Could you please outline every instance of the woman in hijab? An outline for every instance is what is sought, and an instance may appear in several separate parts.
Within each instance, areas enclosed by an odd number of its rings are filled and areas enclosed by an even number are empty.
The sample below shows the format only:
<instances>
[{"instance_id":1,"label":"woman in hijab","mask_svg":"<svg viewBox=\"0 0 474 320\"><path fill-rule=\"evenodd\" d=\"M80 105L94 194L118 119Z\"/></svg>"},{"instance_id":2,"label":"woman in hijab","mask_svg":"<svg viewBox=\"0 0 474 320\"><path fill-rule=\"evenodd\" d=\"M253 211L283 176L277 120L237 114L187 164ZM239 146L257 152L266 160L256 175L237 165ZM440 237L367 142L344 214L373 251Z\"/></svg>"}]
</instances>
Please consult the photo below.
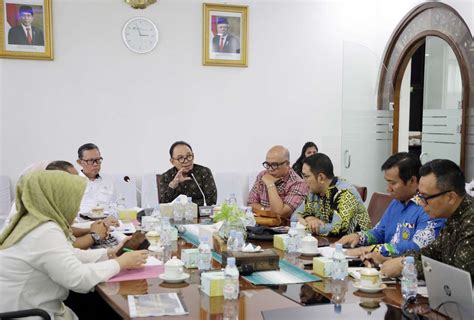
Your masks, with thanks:
<instances>
[{"instance_id":1,"label":"woman in hijab","mask_svg":"<svg viewBox=\"0 0 474 320\"><path fill-rule=\"evenodd\" d=\"M0 286L2 294L0 305L1 312L38 308L45 310L55 319L78 319L73 311L66 307L62 301L67 298L69 290L84 293L88 292L97 284L107 280L117 274L120 270L138 268L142 266L147 257L146 251L128 252L116 258L117 247L107 249L87 250L74 249L71 244L71 230L70 225L76 216L86 185L84 178L59 171L40 171L23 176L18 183L16 194L17 213L0 236Z\"/></svg>"}]
</instances>

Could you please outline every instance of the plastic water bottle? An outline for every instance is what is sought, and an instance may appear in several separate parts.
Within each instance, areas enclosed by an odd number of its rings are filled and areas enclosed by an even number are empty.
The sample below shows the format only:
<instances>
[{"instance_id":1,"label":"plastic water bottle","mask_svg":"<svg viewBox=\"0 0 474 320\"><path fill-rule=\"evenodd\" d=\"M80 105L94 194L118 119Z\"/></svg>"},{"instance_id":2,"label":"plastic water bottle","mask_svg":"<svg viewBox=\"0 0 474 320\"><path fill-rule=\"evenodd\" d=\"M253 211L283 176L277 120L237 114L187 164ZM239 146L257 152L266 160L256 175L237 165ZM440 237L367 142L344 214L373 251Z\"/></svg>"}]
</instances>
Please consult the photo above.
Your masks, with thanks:
<instances>
[{"instance_id":1,"label":"plastic water bottle","mask_svg":"<svg viewBox=\"0 0 474 320\"><path fill-rule=\"evenodd\" d=\"M151 216L158 219L161 219L161 215L159 205L158 205L154 207L152 212Z\"/></svg>"},{"instance_id":2,"label":"plastic water bottle","mask_svg":"<svg viewBox=\"0 0 474 320\"><path fill-rule=\"evenodd\" d=\"M242 251L243 247L245 246L245 242L244 237L242 232L238 231L235 234L235 240L233 246L233 250L236 251Z\"/></svg>"},{"instance_id":3,"label":"plastic water bottle","mask_svg":"<svg viewBox=\"0 0 474 320\"><path fill-rule=\"evenodd\" d=\"M332 260L332 270L331 275L332 279L339 280L343 280L348 274L348 262L345 257L345 255L342 249L342 244L338 243L337 242L335 252L333 253Z\"/></svg>"},{"instance_id":4,"label":"plastic water bottle","mask_svg":"<svg viewBox=\"0 0 474 320\"><path fill-rule=\"evenodd\" d=\"M192 201L192 197L188 197L187 204L186 202L185 209L185 219L186 223L192 223L194 218L194 207Z\"/></svg>"},{"instance_id":5,"label":"plastic water bottle","mask_svg":"<svg viewBox=\"0 0 474 320\"><path fill-rule=\"evenodd\" d=\"M171 257L171 246L172 228L169 221L169 217L163 217L161 220L161 229L160 240L161 244L163 247L163 262L166 263Z\"/></svg>"},{"instance_id":6,"label":"plastic water bottle","mask_svg":"<svg viewBox=\"0 0 474 320\"><path fill-rule=\"evenodd\" d=\"M224 289L223 287L224 295L224 300L230 300L237 299L239 292L239 272L235 264L235 257L228 257L227 260L227 264L224 271Z\"/></svg>"},{"instance_id":7,"label":"plastic water bottle","mask_svg":"<svg viewBox=\"0 0 474 320\"><path fill-rule=\"evenodd\" d=\"M256 224L256 222L254 214L251 207L247 207L246 212L245 223L244 223L246 227L249 226L254 227Z\"/></svg>"},{"instance_id":8,"label":"plastic water bottle","mask_svg":"<svg viewBox=\"0 0 474 320\"><path fill-rule=\"evenodd\" d=\"M236 204L237 204L237 199L235 193L231 193L229 198L228 199L228 203L229 205Z\"/></svg>"},{"instance_id":9,"label":"plastic water bottle","mask_svg":"<svg viewBox=\"0 0 474 320\"><path fill-rule=\"evenodd\" d=\"M406 256L402 272L401 287L402 295L405 301L407 301L413 298L416 298L418 285L417 278L417 272L416 268L414 264L414 256Z\"/></svg>"},{"instance_id":10,"label":"plastic water bottle","mask_svg":"<svg viewBox=\"0 0 474 320\"><path fill-rule=\"evenodd\" d=\"M234 251L235 249L236 231L237 230L230 230L229 235L227 241L227 251Z\"/></svg>"},{"instance_id":11,"label":"plastic water bottle","mask_svg":"<svg viewBox=\"0 0 474 320\"><path fill-rule=\"evenodd\" d=\"M208 237L206 236L202 236L200 240L200 243L198 248L199 252L198 261L198 269L201 271L206 271L211 269L211 264L212 256L211 249L208 243Z\"/></svg>"},{"instance_id":12,"label":"plastic water bottle","mask_svg":"<svg viewBox=\"0 0 474 320\"><path fill-rule=\"evenodd\" d=\"M184 217L185 209L185 205L180 202L181 201L176 201L173 205L174 224L178 224L182 223L182 221Z\"/></svg>"},{"instance_id":13,"label":"plastic water bottle","mask_svg":"<svg viewBox=\"0 0 474 320\"><path fill-rule=\"evenodd\" d=\"M294 254L297 252L298 248L297 240L298 234L296 227L296 222L291 222L291 225L289 230L288 233L287 252L290 254Z\"/></svg>"}]
</instances>

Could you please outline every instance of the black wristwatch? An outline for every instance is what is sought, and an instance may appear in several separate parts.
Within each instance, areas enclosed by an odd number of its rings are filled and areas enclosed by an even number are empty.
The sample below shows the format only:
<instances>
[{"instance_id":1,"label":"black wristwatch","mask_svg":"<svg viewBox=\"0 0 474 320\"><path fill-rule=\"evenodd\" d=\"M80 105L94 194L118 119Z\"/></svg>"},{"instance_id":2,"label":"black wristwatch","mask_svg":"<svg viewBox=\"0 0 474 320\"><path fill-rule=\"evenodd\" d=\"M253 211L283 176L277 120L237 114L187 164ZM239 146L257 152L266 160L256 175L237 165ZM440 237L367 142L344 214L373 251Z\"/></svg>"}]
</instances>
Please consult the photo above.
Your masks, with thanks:
<instances>
[{"instance_id":1,"label":"black wristwatch","mask_svg":"<svg viewBox=\"0 0 474 320\"><path fill-rule=\"evenodd\" d=\"M90 232L90 234L93 240L94 240L94 244L98 244L100 241L101 240L99 235L95 232Z\"/></svg>"}]
</instances>

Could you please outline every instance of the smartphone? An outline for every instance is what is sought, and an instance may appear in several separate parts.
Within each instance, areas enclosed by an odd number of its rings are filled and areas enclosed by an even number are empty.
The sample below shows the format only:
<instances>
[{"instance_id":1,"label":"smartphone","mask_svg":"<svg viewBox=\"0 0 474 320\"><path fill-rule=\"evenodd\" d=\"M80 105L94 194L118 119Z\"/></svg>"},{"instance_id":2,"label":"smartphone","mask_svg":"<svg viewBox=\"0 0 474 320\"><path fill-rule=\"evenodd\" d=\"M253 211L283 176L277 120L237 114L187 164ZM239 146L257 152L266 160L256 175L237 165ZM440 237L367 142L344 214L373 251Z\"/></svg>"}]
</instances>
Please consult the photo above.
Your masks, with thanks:
<instances>
[{"instance_id":1,"label":"smartphone","mask_svg":"<svg viewBox=\"0 0 474 320\"><path fill-rule=\"evenodd\" d=\"M139 231L136 231L136 232L132 234L131 239L128 240L121 249L117 252L117 256L118 256L122 255L125 251L124 252L123 248L127 248L133 250L143 250L147 249L150 245L149 241L148 241L143 233Z\"/></svg>"}]
</instances>

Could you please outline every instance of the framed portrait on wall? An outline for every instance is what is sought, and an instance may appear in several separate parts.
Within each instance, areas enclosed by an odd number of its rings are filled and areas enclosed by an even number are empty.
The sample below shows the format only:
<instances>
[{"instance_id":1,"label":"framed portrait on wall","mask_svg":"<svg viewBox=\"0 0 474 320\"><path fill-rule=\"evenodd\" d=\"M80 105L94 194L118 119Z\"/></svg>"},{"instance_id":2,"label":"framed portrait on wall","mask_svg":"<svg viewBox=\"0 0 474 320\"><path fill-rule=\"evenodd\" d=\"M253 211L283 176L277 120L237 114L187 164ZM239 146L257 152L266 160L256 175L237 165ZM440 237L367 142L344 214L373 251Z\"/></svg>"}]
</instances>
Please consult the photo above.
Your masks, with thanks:
<instances>
[{"instance_id":1,"label":"framed portrait on wall","mask_svg":"<svg viewBox=\"0 0 474 320\"><path fill-rule=\"evenodd\" d=\"M247 23L248 7L244 6L217 4L211 4L203 3L203 65L247 67Z\"/></svg>"},{"instance_id":2,"label":"framed portrait on wall","mask_svg":"<svg viewBox=\"0 0 474 320\"><path fill-rule=\"evenodd\" d=\"M51 4L51 0L0 0L0 57L7 58L53 60L52 39Z\"/></svg>"}]
</instances>

